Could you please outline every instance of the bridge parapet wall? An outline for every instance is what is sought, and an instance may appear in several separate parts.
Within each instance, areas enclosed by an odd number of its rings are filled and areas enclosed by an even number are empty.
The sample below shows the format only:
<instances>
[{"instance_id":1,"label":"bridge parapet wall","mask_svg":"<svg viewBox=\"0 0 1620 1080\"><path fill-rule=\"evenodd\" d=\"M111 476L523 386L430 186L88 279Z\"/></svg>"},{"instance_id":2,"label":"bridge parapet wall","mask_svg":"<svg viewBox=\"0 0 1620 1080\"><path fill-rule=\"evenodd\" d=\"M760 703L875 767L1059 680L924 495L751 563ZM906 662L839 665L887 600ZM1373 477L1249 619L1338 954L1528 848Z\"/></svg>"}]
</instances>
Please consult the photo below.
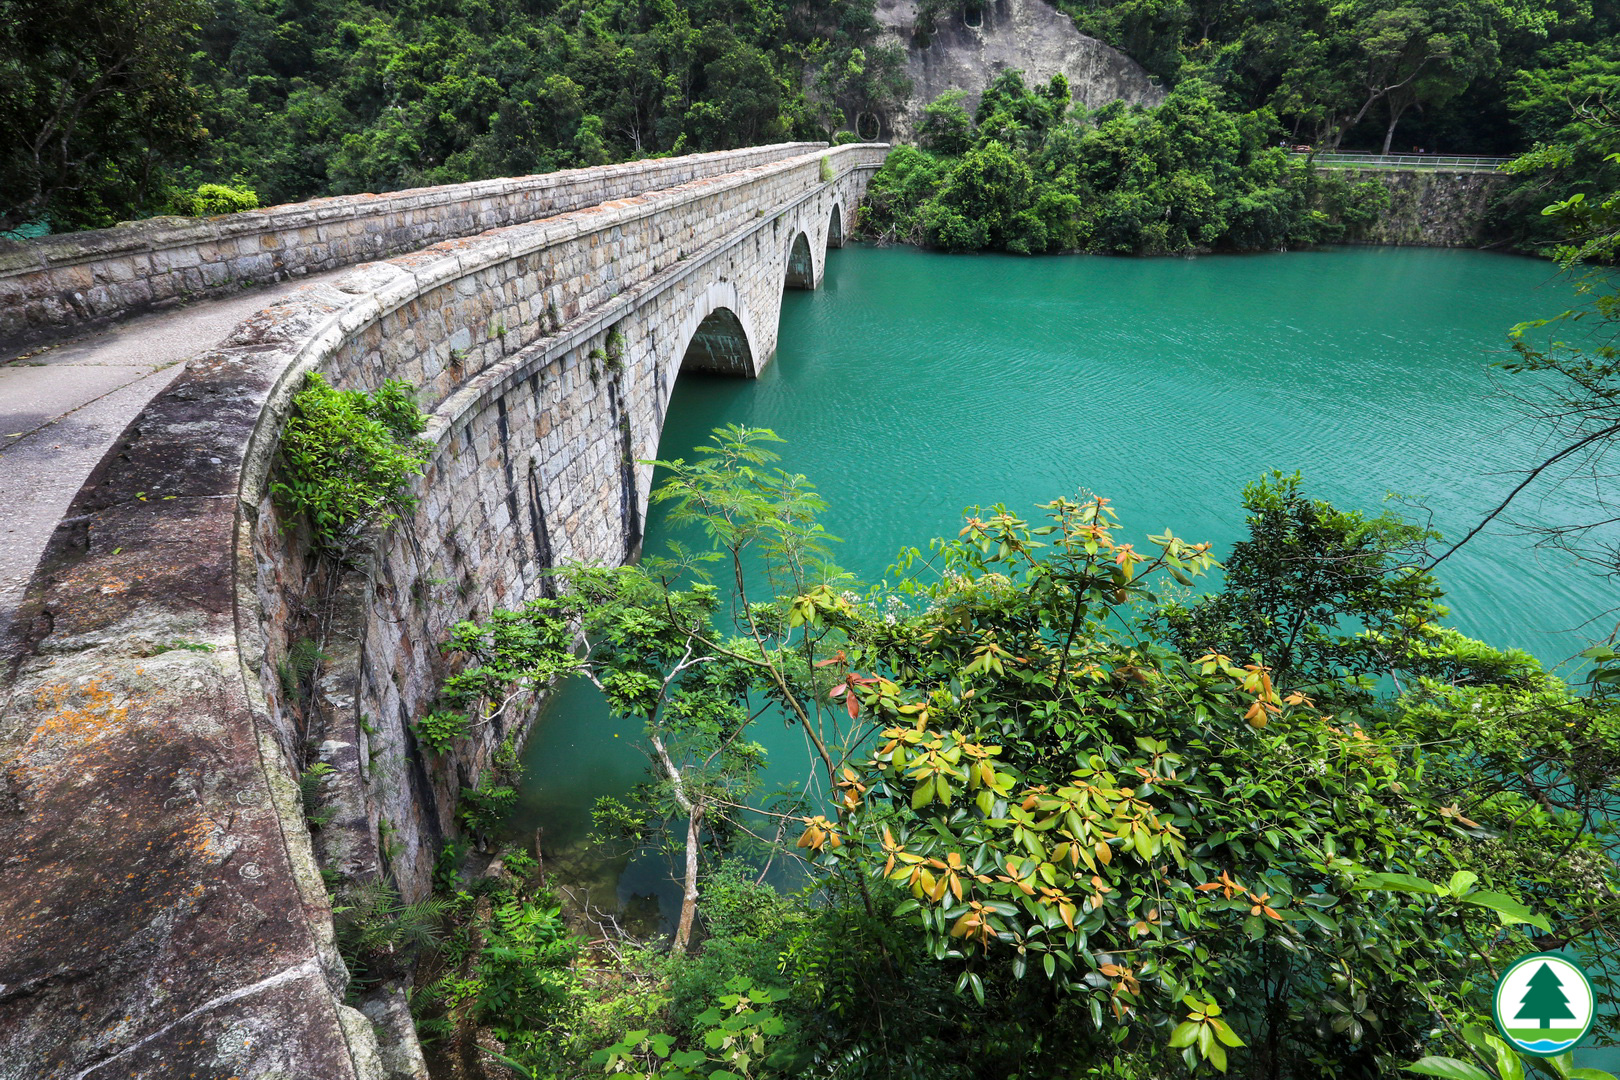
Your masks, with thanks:
<instances>
[{"instance_id":1,"label":"bridge parapet wall","mask_svg":"<svg viewBox=\"0 0 1620 1080\"><path fill-rule=\"evenodd\" d=\"M368 1002L366 1016L341 1004L345 977L316 860L363 878L387 871L410 897L425 889L433 842L451 821L459 788L473 786L502 738L522 731L491 726L442 757L418 748L408 725L431 700L443 667L436 647L453 621L519 603L545 588L542 571L566 557L615 561L635 551L651 473L635 460L652 456L684 348L706 315L725 307L743 326L745 373L756 373L775 350L777 310L795 238L806 235L816 284L831 234L849 232L860 195L887 148L846 145L445 244L311 287L243 324L222 347L197 360L132 424L74 502L16 620L27 639L0 714L0 850L27 853L29 887L0 892L0 923L17 929L0 944L0 1080L225 1075L372 1079L421 1075L408 1017L385 1001ZM371 389L386 377L418 382L439 449L420 483L418 512L388 536L360 585L350 584L313 697L322 729L302 728L280 671L319 575L277 523L264 483L292 392L312 369L344 386ZM313 746L335 768L320 797L338 814L311 840L295 779Z\"/></svg>"},{"instance_id":2,"label":"bridge parapet wall","mask_svg":"<svg viewBox=\"0 0 1620 1080\"><path fill-rule=\"evenodd\" d=\"M17 242L0 241L0 344L19 344L145 310L421 249L429 244L624 198L803 154L821 144L785 144L377 194L339 196L202 219L168 217L125 223L114 228Z\"/></svg>"}]
</instances>

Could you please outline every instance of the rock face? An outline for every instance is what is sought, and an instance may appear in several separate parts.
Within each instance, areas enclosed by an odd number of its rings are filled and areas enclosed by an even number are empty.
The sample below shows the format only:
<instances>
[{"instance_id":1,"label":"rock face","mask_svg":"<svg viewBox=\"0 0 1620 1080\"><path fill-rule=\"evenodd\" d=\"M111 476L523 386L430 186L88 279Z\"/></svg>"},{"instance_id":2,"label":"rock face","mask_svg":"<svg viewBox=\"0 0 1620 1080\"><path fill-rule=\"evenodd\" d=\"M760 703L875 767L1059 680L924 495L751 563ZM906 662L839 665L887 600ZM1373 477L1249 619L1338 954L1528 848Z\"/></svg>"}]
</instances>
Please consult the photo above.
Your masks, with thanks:
<instances>
[{"instance_id":1,"label":"rock face","mask_svg":"<svg viewBox=\"0 0 1620 1080\"><path fill-rule=\"evenodd\" d=\"M965 103L971 112L987 82L1003 69L1021 69L1031 84L1044 83L1060 71L1068 78L1076 102L1090 109L1120 98L1130 104L1157 104L1165 94L1136 62L1112 47L1077 32L1070 18L1043 0L986 0L978 27L969 25L960 8L939 13L926 47L920 47L915 29L918 6L916 0L880 0L876 16L893 40L907 49L907 72L913 83L912 94L900 116L888 117L884 133L910 141L927 105L949 89L966 90L970 96Z\"/></svg>"}]
</instances>

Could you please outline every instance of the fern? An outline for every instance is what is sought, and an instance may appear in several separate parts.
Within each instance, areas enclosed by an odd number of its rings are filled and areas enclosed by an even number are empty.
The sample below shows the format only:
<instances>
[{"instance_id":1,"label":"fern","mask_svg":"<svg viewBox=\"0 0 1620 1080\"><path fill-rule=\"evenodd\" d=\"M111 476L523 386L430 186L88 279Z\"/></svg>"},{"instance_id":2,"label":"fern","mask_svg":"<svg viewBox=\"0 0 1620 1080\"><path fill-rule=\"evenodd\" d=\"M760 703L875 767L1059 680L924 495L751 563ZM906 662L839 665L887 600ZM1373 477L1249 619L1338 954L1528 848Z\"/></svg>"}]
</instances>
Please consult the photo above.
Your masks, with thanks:
<instances>
[{"instance_id":1,"label":"fern","mask_svg":"<svg viewBox=\"0 0 1620 1080\"><path fill-rule=\"evenodd\" d=\"M320 829L332 820L336 812L335 808L323 808L319 805L324 779L335 772L334 766L326 762L316 762L299 775L298 785L300 797L305 817L312 828Z\"/></svg>"},{"instance_id":2,"label":"fern","mask_svg":"<svg viewBox=\"0 0 1620 1080\"><path fill-rule=\"evenodd\" d=\"M403 904L395 884L383 878L367 882L354 883L340 890L332 909L335 935L339 950L357 981L364 983L371 961L380 956L418 952L435 944L441 939L444 922L455 908L454 899L434 897L412 904Z\"/></svg>"},{"instance_id":3,"label":"fern","mask_svg":"<svg viewBox=\"0 0 1620 1080\"><path fill-rule=\"evenodd\" d=\"M287 655L278 665L278 673L284 697L291 702L302 697L303 688L313 677L319 665L329 659L313 640L306 638L293 642L289 647Z\"/></svg>"}]
</instances>

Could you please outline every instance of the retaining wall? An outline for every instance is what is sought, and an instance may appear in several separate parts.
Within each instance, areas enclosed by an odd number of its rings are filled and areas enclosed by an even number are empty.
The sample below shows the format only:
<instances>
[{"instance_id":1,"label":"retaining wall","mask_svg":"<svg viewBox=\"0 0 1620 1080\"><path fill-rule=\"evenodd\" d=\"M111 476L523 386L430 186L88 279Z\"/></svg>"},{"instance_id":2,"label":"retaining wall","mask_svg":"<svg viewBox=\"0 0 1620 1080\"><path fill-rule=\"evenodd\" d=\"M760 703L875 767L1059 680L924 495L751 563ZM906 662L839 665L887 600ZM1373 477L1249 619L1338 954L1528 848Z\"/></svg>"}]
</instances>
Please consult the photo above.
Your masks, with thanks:
<instances>
[{"instance_id":1,"label":"retaining wall","mask_svg":"<svg viewBox=\"0 0 1620 1080\"><path fill-rule=\"evenodd\" d=\"M1437 169L1407 170L1370 169L1348 169L1343 171L1352 182L1371 180L1382 184L1390 193L1390 203L1374 223L1354 238L1356 244L1478 248L1492 240L1486 229L1487 212L1494 197L1511 178L1499 173Z\"/></svg>"}]
</instances>

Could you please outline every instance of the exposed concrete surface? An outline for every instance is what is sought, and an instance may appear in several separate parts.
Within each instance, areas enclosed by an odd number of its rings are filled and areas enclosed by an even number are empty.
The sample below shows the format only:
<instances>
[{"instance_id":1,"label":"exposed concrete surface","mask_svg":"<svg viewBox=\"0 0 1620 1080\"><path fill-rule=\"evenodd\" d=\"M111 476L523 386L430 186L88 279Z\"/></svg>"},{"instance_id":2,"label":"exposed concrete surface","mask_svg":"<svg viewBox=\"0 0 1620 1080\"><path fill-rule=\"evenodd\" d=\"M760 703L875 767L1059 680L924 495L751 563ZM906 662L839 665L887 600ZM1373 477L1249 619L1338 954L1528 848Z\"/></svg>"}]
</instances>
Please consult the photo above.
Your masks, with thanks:
<instances>
[{"instance_id":1,"label":"exposed concrete surface","mask_svg":"<svg viewBox=\"0 0 1620 1080\"><path fill-rule=\"evenodd\" d=\"M0 641L5 641L15 609L50 537L89 474L130 421L183 370L183 362L217 345L239 322L307 284L341 275L342 269L279 284L238 296L135 318L97 334L31 353L0 365Z\"/></svg>"}]
</instances>

